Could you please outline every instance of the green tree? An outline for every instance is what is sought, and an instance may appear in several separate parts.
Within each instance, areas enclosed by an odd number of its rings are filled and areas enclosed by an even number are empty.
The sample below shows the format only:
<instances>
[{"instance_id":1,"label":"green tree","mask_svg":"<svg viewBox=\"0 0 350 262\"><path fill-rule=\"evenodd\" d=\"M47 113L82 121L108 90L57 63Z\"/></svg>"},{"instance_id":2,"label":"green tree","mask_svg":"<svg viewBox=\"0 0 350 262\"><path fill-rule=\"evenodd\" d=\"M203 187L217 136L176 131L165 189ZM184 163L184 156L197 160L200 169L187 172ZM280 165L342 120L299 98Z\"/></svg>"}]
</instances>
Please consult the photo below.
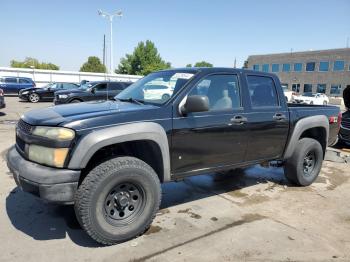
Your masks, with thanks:
<instances>
[{"instance_id":1,"label":"green tree","mask_svg":"<svg viewBox=\"0 0 350 262\"><path fill-rule=\"evenodd\" d=\"M188 67L188 68L192 67L192 64L187 64L186 67Z\"/></svg>"},{"instance_id":2,"label":"green tree","mask_svg":"<svg viewBox=\"0 0 350 262\"><path fill-rule=\"evenodd\" d=\"M194 67L213 67L213 64L210 63L205 61L203 61L195 63Z\"/></svg>"},{"instance_id":3,"label":"green tree","mask_svg":"<svg viewBox=\"0 0 350 262\"><path fill-rule=\"evenodd\" d=\"M11 67L18 68L33 68L38 69L55 70L59 70L59 66L56 65L52 63L39 62L37 59L29 57L26 57L24 61L21 61L11 60L10 65L11 63Z\"/></svg>"},{"instance_id":4,"label":"green tree","mask_svg":"<svg viewBox=\"0 0 350 262\"><path fill-rule=\"evenodd\" d=\"M89 72L104 73L106 72L106 68L105 65L102 64L100 59L98 57L94 56L90 56L89 58L88 56L88 61L83 64L80 69L80 72Z\"/></svg>"},{"instance_id":5,"label":"green tree","mask_svg":"<svg viewBox=\"0 0 350 262\"><path fill-rule=\"evenodd\" d=\"M161 57L155 45L152 41L148 40L145 42L139 42L137 46L134 50L132 54L128 54L123 58L121 60L117 70L114 72L121 74L146 75L152 72L159 70L170 68L171 66L170 62L165 62Z\"/></svg>"}]
</instances>

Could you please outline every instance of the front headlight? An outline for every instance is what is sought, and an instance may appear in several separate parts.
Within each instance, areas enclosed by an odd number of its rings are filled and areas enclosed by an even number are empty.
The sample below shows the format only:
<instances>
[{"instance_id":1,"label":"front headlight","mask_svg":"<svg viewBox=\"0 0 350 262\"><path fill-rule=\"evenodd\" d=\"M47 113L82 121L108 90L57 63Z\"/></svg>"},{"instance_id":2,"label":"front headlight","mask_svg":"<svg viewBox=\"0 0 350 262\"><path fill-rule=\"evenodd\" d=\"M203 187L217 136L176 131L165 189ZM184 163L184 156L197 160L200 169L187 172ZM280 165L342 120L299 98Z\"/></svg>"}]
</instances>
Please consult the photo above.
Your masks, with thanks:
<instances>
[{"instance_id":1,"label":"front headlight","mask_svg":"<svg viewBox=\"0 0 350 262\"><path fill-rule=\"evenodd\" d=\"M58 98L63 99L69 98L68 97L68 95L58 95Z\"/></svg>"},{"instance_id":2,"label":"front headlight","mask_svg":"<svg viewBox=\"0 0 350 262\"><path fill-rule=\"evenodd\" d=\"M51 139L59 141L68 141L74 139L75 135L75 132L72 130L67 128L57 127L50 127L39 126L35 127L32 133L34 135Z\"/></svg>"},{"instance_id":3,"label":"front headlight","mask_svg":"<svg viewBox=\"0 0 350 262\"><path fill-rule=\"evenodd\" d=\"M29 93L29 91L25 91L20 94L25 95Z\"/></svg>"},{"instance_id":4,"label":"front headlight","mask_svg":"<svg viewBox=\"0 0 350 262\"><path fill-rule=\"evenodd\" d=\"M69 149L67 148L49 148L41 146L36 145L32 144L34 145L29 145L29 153L28 155L29 159L33 161L38 163L47 165L50 166L63 168Z\"/></svg>"}]
</instances>

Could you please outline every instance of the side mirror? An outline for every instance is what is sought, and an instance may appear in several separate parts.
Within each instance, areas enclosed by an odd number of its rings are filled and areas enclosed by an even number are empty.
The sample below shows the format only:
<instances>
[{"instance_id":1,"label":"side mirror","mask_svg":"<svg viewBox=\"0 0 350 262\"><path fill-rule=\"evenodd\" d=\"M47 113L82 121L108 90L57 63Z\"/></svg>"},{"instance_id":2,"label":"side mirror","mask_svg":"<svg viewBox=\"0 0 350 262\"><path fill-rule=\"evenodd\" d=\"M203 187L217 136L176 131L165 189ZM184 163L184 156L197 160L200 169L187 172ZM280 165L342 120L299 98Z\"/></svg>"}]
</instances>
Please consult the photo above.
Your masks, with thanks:
<instances>
[{"instance_id":1,"label":"side mirror","mask_svg":"<svg viewBox=\"0 0 350 262\"><path fill-rule=\"evenodd\" d=\"M90 92L93 94L95 94L95 90L96 92L95 88L91 88Z\"/></svg>"},{"instance_id":2,"label":"side mirror","mask_svg":"<svg viewBox=\"0 0 350 262\"><path fill-rule=\"evenodd\" d=\"M207 96L201 95L191 95L193 96L188 96L186 102L182 107L181 109L181 113L185 115L185 114L197 112L202 112L209 111L209 100Z\"/></svg>"}]
</instances>

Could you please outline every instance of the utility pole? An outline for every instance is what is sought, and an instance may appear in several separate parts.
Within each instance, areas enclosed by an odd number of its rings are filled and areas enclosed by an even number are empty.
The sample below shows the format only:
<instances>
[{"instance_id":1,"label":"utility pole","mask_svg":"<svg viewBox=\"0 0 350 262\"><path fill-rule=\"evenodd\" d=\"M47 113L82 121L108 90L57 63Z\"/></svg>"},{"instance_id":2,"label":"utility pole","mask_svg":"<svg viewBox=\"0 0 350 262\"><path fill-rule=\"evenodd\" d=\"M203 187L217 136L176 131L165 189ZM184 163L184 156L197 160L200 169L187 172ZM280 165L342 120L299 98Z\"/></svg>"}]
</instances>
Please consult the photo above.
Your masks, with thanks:
<instances>
[{"instance_id":1,"label":"utility pole","mask_svg":"<svg viewBox=\"0 0 350 262\"><path fill-rule=\"evenodd\" d=\"M98 14L103 17L108 18L110 23L110 66L109 73L112 74L113 72L113 19L115 16L118 17L122 17L123 15L124 14L120 11L116 12L112 14L107 13L100 10L98 10Z\"/></svg>"},{"instance_id":2,"label":"utility pole","mask_svg":"<svg viewBox=\"0 0 350 262\"><path fill-rule=\"evenodd\" d=\"M236 58L235 56L234 63L234 68L236 68Z\"/></svg>"},{"instance_id":3,"label":"utility pole","mask_svg":"<svg viewBox=\"0 0 350 262\"><path fill-rule=\"evenodd\" d=\"M106 52L105 46L106 48L105 41L105 35L104 33L103 42L103 64L105 67L106 63L105 64L106 60L105 62L106 55L106 53L105 50Z\"/></svg>"}]
</instances>

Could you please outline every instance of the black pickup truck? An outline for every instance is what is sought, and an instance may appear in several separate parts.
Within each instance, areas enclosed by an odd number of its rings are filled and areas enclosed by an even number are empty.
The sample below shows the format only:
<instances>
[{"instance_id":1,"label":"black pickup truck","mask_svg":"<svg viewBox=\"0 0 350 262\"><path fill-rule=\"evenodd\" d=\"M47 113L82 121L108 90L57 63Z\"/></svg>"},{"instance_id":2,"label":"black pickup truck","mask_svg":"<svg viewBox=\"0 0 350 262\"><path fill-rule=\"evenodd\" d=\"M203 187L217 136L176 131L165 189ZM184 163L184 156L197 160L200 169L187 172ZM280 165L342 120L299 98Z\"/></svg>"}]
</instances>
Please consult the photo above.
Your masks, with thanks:
<instances>
[{"instance_id":1,"label":"black pickup truck","mask_svg":"<svg viewBox=\"0 0 350 262\"><path fill-rule=\"evenodd\" d=\"M20 188L50 202L74 204L77 218L84 230L96 241L108 245L124 241L142 234L150 225L159 207L161 200L161 183L177 180L192 175L233 169L271 161L284 166L286 176L292 183L302 186L310 185L319 174L327 146L336 143L339 126L339 108L330 106L287 105L279 80L274 74L228 68L187 68L161 71L150 74L132 85L116 96L114 101L101 101L59 106L30 111L22 116L16 128L16 145L9 150L7 164ZM173 93L164 100L159 92L154 98L145 95L148 86L167 85Z\"/></svg>"}]
</instances>

